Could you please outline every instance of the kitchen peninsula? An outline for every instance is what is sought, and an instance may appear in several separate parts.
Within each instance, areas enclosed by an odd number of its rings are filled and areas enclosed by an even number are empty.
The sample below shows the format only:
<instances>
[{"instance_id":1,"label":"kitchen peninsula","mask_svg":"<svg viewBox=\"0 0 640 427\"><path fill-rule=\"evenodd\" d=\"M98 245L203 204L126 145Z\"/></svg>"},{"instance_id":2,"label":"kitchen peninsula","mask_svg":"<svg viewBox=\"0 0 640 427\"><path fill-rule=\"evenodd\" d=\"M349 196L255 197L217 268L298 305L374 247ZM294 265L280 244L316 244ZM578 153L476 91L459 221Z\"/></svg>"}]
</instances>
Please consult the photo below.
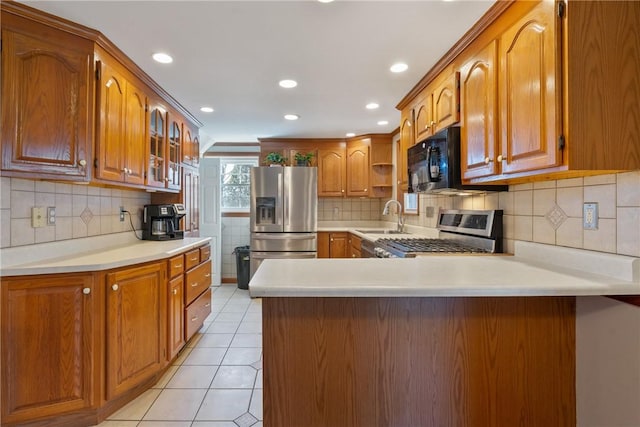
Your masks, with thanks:
<instances>
[{"instance_id":1,"label":"kitchen peninsula","mask_svg":"<svg viewBox=\"0 0 640 427\"><path fill-rule=\"evenodd\" d=\"M430 256L411 259L368 259L268 260L257 272L250 284L251 296L263 297L264 425L291 426L330 426L391 425L407 426L478 425L488 426L527 425L576 426L576 296L628 294L640 294L640 259L519 242L514 256Z\"/></svg>"}]
</instances>

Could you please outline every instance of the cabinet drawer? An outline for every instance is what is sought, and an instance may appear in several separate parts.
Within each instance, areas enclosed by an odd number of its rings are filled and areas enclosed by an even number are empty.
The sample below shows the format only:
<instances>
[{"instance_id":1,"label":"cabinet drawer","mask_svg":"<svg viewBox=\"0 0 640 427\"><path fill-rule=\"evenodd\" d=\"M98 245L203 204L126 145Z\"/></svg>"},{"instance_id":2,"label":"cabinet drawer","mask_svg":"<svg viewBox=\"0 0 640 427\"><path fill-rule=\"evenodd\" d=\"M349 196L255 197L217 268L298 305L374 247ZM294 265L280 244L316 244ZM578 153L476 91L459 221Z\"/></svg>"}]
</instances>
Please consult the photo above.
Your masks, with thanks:
<instances>
[{"instance_id":1,"label":"cabinet drawer","mask_svg":"<svg viewBox=\"0 0 640 427\"><path fill-rule=\"evenodd\" d=\"M180 255L169 259L169 279L173 278L183 273L184 269L184 255Z\"/></svg>"},{"instance_id":2,"label":"cabinet drawer","mask_svg":"<svg viewBox=\"0 0 640 427\"><path fill-rule=\"evenodd\" d=\"M185 305L189 305L194 300L205 290L211 285L211 262L207 260L206 262L191 270L186 273L185 294Z\"/></svg>"},{"instance_id":3,"label":"cabinet drawer","mask_svg":"<svg viewBox=\"0 0 640 427\"><path fill-rule=\"evenodd\" d=\"M205 319L211 312L211 288L206 291L185 309L185 337L187 341L201 328Z\"/></svg>"},{"instance_id":4,"label":"cabinet drawer","mask_svg":"<svg viewBox=\"0 0 640 427\"><path fill-rule=\"evenodd\" d=\"M202 262L209 259L211 254L211 249L210 245L208 245L206 246L202 247L199 249L200 253L200 262Z\"/></svg>"},{"instance_id":5,"label":"cabinet drawer","mask_svg":"<svg viewBox=\"0 0 640 427\"><path fill-rule=\"evenodd\" d=\"M200 251L199 249L195 249L190 251L185 254L185 270L188 270L194 267L200 263Z\"/></svg>"}]
</instances>

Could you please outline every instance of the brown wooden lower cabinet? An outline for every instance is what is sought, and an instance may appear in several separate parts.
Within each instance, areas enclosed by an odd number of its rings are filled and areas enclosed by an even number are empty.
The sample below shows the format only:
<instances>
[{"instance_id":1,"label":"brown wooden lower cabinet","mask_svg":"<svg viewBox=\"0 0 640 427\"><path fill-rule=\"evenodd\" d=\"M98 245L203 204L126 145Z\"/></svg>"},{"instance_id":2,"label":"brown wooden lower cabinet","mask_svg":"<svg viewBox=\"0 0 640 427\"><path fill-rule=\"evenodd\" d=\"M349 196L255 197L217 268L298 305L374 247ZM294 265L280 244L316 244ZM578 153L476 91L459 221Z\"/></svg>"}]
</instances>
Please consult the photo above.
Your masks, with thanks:
<instances>
[{"instance_id":1,"label":"brown wooden lower cabinet","mask_svg":"<svg viewBox=\"0 0 640 427\"><path fill-rule=\"evenodd\" d=\"M70 412L78 412L82 418L82 410L91 408L96 402L97 371L92 368L97 346L96 313L100 313L99 298L92 273L81 274L64 274L29 277L3 278L1 288L2 306L1 331L2 389L1 415L2 425L19 424L29 420Z\"/></svg>"},{"instance_id":2,"label":"brown wooden lower cabinet","mask_svg":"<svg viewBox=\"0 0 640 427\"><path fill-rule=\"evenodd\" d=\"M126 268L107 274L106 306L107 310L106 335L106 391L106 398L111 399L146 380L166 365L166 303L167 287L165 262L158 262L140 267Z\"/></svg>"},{"instance_id":3,"label":"brown wooden lower cabinet","mask_svg":"<svg viewBox=\"0 0 640 427\"><path fill-rule=\"evenodd\" d=\"M153 385L189 339L201 328L204 320L211 311L211 274L210 245L189 251L190 259L181 254L168 259L99 272L3 277L0 289L0 426L54 426L69 427L95 425ZM192 259L195 267L186 271L184 265ZM187 280L191 280L192 288L187 301Z\"/></svg>"},{"instance_id":4,"label":"brown wooden lower cabinet","mask_svg":"<svg viewBox=\"0 0 640 427\"><path fill-rule=\"evenodd\" d=\"M428 427L455 426L576 426L575 367L575 297L371 298L284 298L263 298L264 425L281 427L414 426Z\"/></svg>"},{"instance_id":5,"label":"brown wooden lower cabinet","mask_svg":"<svg viewBox=\"0 0 640 427\"><path fill-rule=\"evenodd\" d=\"M317 258L344 258L351 257L351 251L348 237L350 233L346 232L318 232L317 235L318 240L317 253Z\"/></svg>"}]
</instances>

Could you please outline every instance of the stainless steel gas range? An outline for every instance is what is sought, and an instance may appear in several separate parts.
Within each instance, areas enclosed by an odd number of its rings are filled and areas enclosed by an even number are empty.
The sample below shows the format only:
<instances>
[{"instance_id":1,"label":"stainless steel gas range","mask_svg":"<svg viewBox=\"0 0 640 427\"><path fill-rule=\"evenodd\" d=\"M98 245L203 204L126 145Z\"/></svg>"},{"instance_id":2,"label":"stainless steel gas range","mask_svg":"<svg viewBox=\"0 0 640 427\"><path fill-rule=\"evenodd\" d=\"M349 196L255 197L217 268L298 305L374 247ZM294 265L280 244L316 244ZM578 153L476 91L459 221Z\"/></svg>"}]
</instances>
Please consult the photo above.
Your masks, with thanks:
<instances>
[{"instance_id":1,"label":"stainless steel gas range","mask_svg":"<svg viewBox=\"0 0 640 427\"><path fill-rule=\"evenodd\" d=\"M499 210L440 210L438 217L439 238L435 239L414 237L410 235L402 238L385 238L370 242L363 240L363 254L368 253L370 257L388 258L395 257L404 258L430 254L469 253L480 254L503 253L502 240L503 236L502 217L503 212Z\"/></svg>"}]
</instances>

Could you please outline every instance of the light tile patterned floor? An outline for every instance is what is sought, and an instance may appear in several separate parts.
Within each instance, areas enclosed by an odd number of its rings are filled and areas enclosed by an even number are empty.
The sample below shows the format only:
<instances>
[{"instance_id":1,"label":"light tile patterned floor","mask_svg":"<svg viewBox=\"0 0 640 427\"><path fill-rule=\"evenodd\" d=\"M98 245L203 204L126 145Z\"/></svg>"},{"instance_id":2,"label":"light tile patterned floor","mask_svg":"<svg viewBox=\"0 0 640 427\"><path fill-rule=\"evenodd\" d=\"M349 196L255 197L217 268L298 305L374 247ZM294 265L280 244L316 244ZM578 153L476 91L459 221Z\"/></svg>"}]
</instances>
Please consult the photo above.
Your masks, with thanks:
<instances>
[{"instance_id":1,"label":"light tile patterned floor","mask_svg":"<svg viewBox=\"0 0 640 427\"><path fill-rule=\"evenodd\" d=\"M199 332L188 344L160 381L152 388L108 418L98 427L262 427L262 372L261 299L250 299L247 290L237 289L236 285L224 285L212 288L212 312Z\"/></svg>"}]
</instances>

